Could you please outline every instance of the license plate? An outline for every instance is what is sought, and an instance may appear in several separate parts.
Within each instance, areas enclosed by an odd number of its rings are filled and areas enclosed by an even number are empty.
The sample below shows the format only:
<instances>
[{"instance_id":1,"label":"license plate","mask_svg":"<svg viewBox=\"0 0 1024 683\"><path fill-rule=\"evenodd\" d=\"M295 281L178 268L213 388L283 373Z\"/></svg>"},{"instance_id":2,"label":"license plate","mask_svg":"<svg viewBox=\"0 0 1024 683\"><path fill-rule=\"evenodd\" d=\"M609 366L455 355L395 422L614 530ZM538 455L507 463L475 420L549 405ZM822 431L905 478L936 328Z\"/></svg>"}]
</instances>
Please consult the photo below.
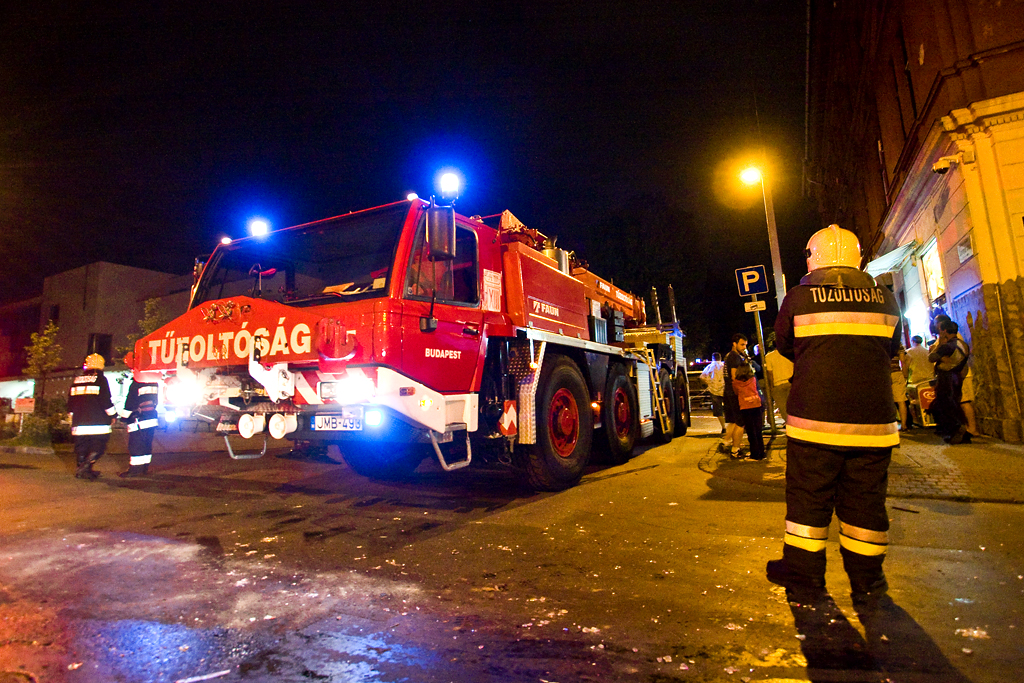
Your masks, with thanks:
<instances>
[{"instance_id":1,"label":"license plate","mask_svg":"<svg viewBox=\"0 0 1024 683\"><path fill-rule=\"evenodd\" d=\"M363 428L363 412L361 408L355 409L345 409L342 414L322 415L317 415L313 416L311 426L313 431L361 431Z\"/></svg>"}]
</instances>

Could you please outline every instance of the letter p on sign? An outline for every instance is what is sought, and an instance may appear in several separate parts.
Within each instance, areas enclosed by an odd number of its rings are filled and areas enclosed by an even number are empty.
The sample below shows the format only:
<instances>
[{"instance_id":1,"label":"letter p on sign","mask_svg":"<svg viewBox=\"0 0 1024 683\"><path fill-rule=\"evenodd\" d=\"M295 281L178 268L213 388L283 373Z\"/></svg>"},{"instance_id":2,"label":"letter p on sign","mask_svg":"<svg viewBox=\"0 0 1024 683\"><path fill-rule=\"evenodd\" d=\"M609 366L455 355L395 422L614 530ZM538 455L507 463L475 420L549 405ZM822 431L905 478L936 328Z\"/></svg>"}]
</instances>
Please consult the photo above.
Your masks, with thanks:
<instances>
[{"instance_id":1,"label":"letter p on sign","mask_svg":"<svg viewBox=\"0 0 1024 683\"><path fill-rule=\"evenodd\" d=\"M763 265L735 269L737 284L740 296L749 296L768 292L768 285L765 268Z\"/></svg>"}]
</instances>

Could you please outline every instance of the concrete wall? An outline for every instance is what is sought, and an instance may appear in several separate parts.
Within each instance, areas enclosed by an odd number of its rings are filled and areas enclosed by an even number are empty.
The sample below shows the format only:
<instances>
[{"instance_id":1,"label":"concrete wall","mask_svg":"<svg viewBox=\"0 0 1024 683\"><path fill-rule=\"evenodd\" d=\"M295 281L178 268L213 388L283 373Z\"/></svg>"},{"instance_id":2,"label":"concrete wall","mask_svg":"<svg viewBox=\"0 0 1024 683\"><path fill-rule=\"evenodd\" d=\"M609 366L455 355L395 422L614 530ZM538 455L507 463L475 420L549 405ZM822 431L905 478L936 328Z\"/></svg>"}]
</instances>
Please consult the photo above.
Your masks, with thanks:
<instances>
[{"instance_id":1,"label":"concrete wall","mask_svg":"<svg viewBox=\"0 0 1024 683\"><path fill-rule=\"evenodd\" d=\"M126 335L138 332L138 321L143 317L145 297L165 288L174 276L160 272L102 262L98 262L50 277L45 279L40 314L40 326L45 325L53 306L59 306L58 343L63 347L62 368L79 367L86 354L90 334L112 334L112 348L126 345Z\"/></svg>"}]
</instances>

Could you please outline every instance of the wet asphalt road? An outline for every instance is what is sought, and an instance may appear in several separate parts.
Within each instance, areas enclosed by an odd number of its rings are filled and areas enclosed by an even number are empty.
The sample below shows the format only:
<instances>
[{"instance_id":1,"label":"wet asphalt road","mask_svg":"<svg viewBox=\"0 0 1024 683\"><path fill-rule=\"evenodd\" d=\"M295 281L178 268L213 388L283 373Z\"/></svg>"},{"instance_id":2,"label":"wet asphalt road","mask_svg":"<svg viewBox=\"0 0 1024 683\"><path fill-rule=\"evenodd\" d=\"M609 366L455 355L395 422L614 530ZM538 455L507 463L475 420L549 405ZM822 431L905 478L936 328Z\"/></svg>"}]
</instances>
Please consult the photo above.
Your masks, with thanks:
<instances>
[{"instance_id":1,"label":"wet asphalt road","mask_svg":"<svg viewBox=\"0 0 1024 683\"><path fill-rule=\"evenodd\" d=\"M832 533L829 576L835 602L811 608L795 605L763 579L764 561L778 555L784 509L781 490L709 475L696 467L717 437L699 434L644 451L623 467L591 468L579 487L555 495L522 490L501 468L442 473L435 463L424 463L415 481L388 484L368 481L340 465L271 453L259 461L232 461L223 453L156 455L151 477L125 481L112 476L125 465L117 455L100 462L103 478L93 484L72 479L71 455L0 454L0 681L158 681L205 680L228 681L709 681L713 680L928 681L1014 681L1024 662L1021 613L1024 595L1021 507L932 501L893 502L893 546L887 566L897 607L881 623L861 624L851 609ZM744 463L777 477L769 464Z\"/></svg>"}]
</instances>

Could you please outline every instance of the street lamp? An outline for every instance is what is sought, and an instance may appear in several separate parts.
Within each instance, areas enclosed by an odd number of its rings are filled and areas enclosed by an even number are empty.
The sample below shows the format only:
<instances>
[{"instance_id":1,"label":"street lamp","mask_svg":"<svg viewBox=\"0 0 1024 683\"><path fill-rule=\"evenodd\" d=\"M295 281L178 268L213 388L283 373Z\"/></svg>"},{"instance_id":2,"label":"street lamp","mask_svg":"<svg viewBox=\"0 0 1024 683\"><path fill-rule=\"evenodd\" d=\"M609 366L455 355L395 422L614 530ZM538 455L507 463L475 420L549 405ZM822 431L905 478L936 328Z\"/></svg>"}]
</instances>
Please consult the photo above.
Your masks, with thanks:
<instances>
[{"instance_id":1,"label":"street lamp","mask_svg":"<svg viewBox=\"0 0 1024 683\"><path fill-rule=\"evenodd\" d=\"M763 192L770 246L778 309L781 310L782 303L786 292L784 274L782 270L776 224L771 192L769 186L760 169L752 166L743 170L740 175L740 179L746 184L751 185L760 182Z\"/></svg>"}]
</instances>

